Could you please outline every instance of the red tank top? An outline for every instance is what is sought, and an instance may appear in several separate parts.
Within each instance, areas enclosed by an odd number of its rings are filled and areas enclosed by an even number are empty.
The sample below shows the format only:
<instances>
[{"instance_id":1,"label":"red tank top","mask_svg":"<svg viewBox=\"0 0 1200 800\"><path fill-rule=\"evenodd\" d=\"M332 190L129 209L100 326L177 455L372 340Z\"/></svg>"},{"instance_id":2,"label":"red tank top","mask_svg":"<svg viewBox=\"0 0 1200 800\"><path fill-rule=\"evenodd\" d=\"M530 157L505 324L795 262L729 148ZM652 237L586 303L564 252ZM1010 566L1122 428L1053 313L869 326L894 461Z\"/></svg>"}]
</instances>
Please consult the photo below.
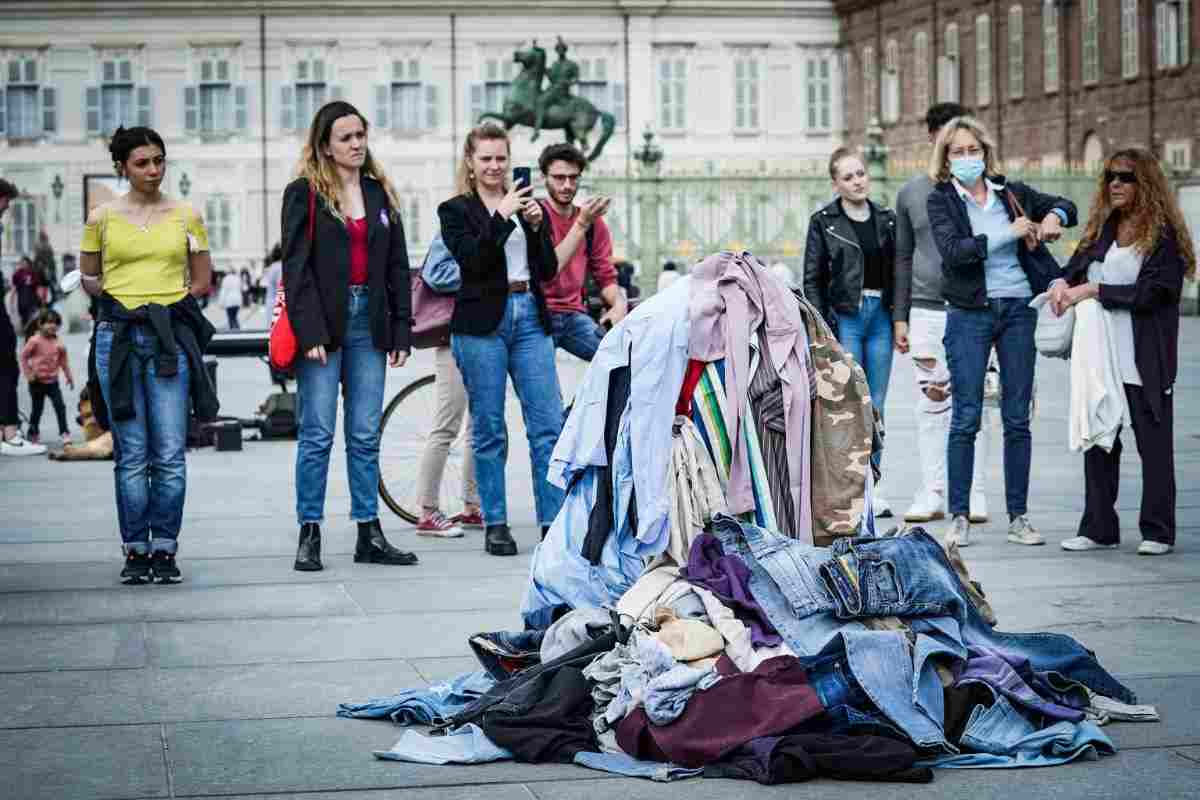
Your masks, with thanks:
<instances>
[{"instance_id":1,"label":"red tank top","mask_svg":"<svg viewBox=\"0 0 1200 800\"><path fill-rule=\"evenodd\" d=\"M367 236L368 232L367 219L363 218L348 220L347 225L350 241L350 285L362 285L367 283L368 277L368 259Z\"/></svg>"}]
</instances>

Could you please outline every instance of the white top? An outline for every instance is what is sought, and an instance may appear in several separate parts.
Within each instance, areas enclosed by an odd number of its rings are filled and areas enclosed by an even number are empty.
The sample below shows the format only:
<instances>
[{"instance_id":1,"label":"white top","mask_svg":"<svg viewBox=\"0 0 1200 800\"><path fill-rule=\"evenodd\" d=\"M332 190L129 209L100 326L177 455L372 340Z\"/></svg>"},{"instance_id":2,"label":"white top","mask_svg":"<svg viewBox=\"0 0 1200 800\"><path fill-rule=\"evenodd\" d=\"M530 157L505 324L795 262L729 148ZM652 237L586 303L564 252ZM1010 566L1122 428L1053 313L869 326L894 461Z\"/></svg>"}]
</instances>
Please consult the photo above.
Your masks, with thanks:
<instances>
[{"instance_id":1,"label":"white top","mask_svg":"<svg viewBox=\"0 0 1200 800\"><path fill-rule=\"evenodd\" d=\"M531 277L528 264L527 243L523 228L518 221L512 220L517 223L516 227L506 240L504 247L507 266L507 278L508 282L523 281L528 281Z\"/></svg>"},{"instance_id":2,"label":"white top","mask_svg":"<svg viewBox=\"0 0 1200 800\"><path fill-rule=\"evenodd\" d=\"M236 273L232 272L227 272L220 283L219 302L221 306L227 308L242 305L242 284L240 276Z\"/></svg>"},{"instance_id":3,"label":"white top","mask_svg":"<svg viewBox=\"0 0 1200 800\"><path fill-rule=\"evenodd\" d=\"M1144 259L1143 254L1134 247L1121 247L1114 241L1102 262L1095 262L1089 267L1088 278L1089 282L1112 284L1135 284ZM1126 309L1104 309L1110 323L1108 329L1116 347L1122 383L1142 386L1142 381L1135 362L1132 320L1131 312Z\"/></svg>"}]
</instances>

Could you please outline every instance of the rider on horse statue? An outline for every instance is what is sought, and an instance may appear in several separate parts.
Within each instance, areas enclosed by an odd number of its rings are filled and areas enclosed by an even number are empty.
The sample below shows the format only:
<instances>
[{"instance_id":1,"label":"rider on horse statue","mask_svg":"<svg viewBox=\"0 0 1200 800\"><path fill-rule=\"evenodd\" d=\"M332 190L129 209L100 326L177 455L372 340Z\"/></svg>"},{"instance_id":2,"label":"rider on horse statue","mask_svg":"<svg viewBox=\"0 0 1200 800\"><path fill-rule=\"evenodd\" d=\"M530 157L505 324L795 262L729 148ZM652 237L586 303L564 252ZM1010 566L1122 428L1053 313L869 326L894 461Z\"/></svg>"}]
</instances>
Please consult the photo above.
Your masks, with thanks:
<instances>
[{"instance_id":1,"label":"rider on horse statue","mask_svg":"<svg viewBox=\"0 0 1200 800\"><path fill-rule=\"evenodd\" d=\"M537 141L545 119L546 110L556 103L564 103L571 98L571 89L580 79L580 70L578 64L572 60L565 58L569 47L559 35L555 48L559 60L548 70L547 77L549 81L549 87L540 94L537 103L537 115L531 141Z\"/></svg>"}]
</instances>

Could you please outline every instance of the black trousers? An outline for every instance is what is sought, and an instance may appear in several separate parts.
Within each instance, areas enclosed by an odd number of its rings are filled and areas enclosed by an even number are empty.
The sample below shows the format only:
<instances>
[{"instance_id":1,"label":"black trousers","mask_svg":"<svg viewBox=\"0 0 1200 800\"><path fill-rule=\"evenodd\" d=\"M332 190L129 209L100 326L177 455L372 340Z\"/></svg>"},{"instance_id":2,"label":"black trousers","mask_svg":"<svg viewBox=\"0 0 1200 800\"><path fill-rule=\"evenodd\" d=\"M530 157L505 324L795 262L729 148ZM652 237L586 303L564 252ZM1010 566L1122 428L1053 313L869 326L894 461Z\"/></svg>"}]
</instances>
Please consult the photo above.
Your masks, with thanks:
<instances>
[{"instance_id":1,"label":"black trousers","mask_svg":"<svg viewBox=\"0 0 1200 800\"><path fill-rule=\"evenodd\" d=\"M4 310L0 308L0 426L19 426L18 386L20 371L17 355L17 339L12 324Z\"/></svg>"},{"instance_id":2,"label":"black trousers","mask_svg":"<svg viewBox=\"0 0 1200 800\"><path fill-rule=\"evenodd\" d=\"M43 383L35 381L29 384L32 407L28 432L32 435L37 434L46 398L50 399L56 413L60 434L69 433L66 409L60 386L57 381L50 383Z\"/></svg>"},{"instance_id":3,"label":"black trousers","mask_svg":"<svg viewBox=\"0 0 1200 800\"><path fill-rule=\"evenodd\" d=\"M1143 487L1139 519L1139 527L1143 539L1174 545L1176 530L1176 487L1173 442L1173 394L1165 395L1161 420L1155 422L1141 386L1126 384L1125 391L1129 406L1134 436L1141 462ZM1118 544L1120 539L1120 525L1115 507L1118 497L1122 445L1119 434L1111 451L1107 453L1097 446L1087 450L1084 455L1085 493L1085 510L1079 526L1079 534L1102 544Z\"/></svg>"}]
</instances>

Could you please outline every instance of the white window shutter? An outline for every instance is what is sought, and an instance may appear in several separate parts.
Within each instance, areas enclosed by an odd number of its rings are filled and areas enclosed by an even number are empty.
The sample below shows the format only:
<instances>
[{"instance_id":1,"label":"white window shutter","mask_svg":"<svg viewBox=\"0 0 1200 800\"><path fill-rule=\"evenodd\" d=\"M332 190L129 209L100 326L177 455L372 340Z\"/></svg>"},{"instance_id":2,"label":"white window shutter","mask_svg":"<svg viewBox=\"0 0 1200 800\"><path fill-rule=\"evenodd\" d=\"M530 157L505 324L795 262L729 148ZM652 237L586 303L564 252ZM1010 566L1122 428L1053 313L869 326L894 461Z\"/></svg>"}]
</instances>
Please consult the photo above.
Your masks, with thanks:
<instances>
[{"instance_id":1,"label":"white window shutter","mask_svg":"<svg viewBox=\"0 0 1200 800\"><path fill-rule=\"evenodd\" d=\"M390 129L390 98L391 88L390 84L381 84L375 86L375 116L374 125L377 129L384 130Z\"/></svg>"},{"instance_id":2,"label":"white window shutter","mask_svg":"<svg viewBox=\"0 0 1200 800\"><path fill-rule=\"evenodd\" d=\"M233 88L234 98L234 129L238 131L244 131L248 129L248 87L245 85L238 85Z\"/></svg>"},{"instance_id":3,"label":"white window shutter","mask_svg":"<svg viewBox=\"0 0 1200 800\"><path fill-rule=\"evenodd\" d=\"M1178 60L1180 65L1189 65L1192 43L1190 13L1190 0L1179 0L1179 21L1178 25L1179 35L1179 40L1178 44L1179 52Z\"/></svg>"},{"instance_id":4,"label":"white window shutter","mask_svg":"<svg viewBox=\"0 0 1200 800\"><path fill-rule=\"evenodd\" d=\"M43 87L41 91L42 117L42 123L43 133L48 134L52 134L57 133L58 127L57 89L53 87Z\"/></svg>"},{"instance_id":5,"label":"white window shutter","mask_svg":"<svg viewBox=\"0 0 1200 800\"><path fill-rule=\"evenodd\" d=\"M434 130L438 128L439 124L438 109L438 87L434 84L428 84L424 86L425 92L426 116L426 128L430 130Z\"/></svg>"},{"instance_id":6,"label":"white window shutter","mask_svg":"<svg viewBox=\"0 0 1200 800\"><path fill-rule=\"evenodd\" d=\"M6 92L4 87L0 85L0 137L6 136L6 130L7 126L6 115L7 104L6 101Z\"/></svg>"},{"instance_id":7,"label":"white window shutter","mask_svg":"<svg viewBox=\"0 0 1200 800\"><path fill-rule=\"evenodd\" d=\"M183 91L184 125L184 129L186 133L195 133L199 127L199 112L198 87L194 86L184 86Z\"/></svg>"},{"instance_id":8,"label":"white window shutter","mask_svg":"<svg viewBox=\"0 0 1200 800\"><path fill-rule=\"evenodd\" d=\"M85 127L88 135L101 135L101 97L100 88L96 86L86 86L85 91Z\"/></svg>"},{"instance_id":9,"label":"white window shutter","mask_svg":"<svg viewBox=\"0 0 1200 800\"><path fill-rule=\"evenodd\" d=\"M295 129L295 94L293 85L286 84L281 86L280 97L280 126L282 130L289 131Z\"/></svg>"},{"instance_id":10,"label":"white window shutter","mask_svg":"<svg viewBox=\"0 0 1200 800\"><path fill-rule=\"evenodd\" d=\"M150 86L143 86L136 87L136 114L137 124L141 126L151 127L153 123L152 110L152 90Z\"/></svg>"},{"instance_id":11,"label":"white window shutter","mask_svg":"<svg viewBox=\"0 0 1200 800\"><path fill-rule=\"evenodd\" d=\"M469 102L468 116L470 125L475 126L478 122L480 116L484 111L484 85L481 83L470 83L468 92Z\"/></svg>"},{"instance_id":12,"label":"white window shutter","mask_svg":"<svg viewBox=\"0 0 1200 800\"><path fill-rule=\"evenodd\" d=\"M613 83L609 84L611 91L611 112L615 118L616 129L626 128L625 83Z\"/></svg>"}]
</instances>

